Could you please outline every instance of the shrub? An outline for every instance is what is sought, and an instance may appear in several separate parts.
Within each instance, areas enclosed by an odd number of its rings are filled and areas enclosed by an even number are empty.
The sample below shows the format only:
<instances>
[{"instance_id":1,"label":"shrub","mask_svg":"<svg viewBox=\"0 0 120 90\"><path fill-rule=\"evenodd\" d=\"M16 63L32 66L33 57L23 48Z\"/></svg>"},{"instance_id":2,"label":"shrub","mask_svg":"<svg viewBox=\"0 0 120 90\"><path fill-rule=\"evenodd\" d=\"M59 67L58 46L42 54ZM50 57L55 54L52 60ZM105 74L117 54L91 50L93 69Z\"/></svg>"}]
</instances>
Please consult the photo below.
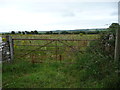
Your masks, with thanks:
<instances>
[{"instance_id":1,"label":"shrub","mask_svg":"<svg viewBox=\"0 0 120 90\"><path fill-rule=\"evenodd\" d=\"M95 41L90 43L91 48L89 48L89 51L91 51L95 53L99 53L100 54L109 56L113 58L114 56L115 43L116 35L116 30L119 29L120 25L116 23L112 23L109 27L106 32L101 32L100 35L99 41Z\"/></svg>"},{"instance_id":2,"label":"shrub","mask_svg":"<svg viewBox=\"0 0 120 90\"><path fill-rule=\"evenodd\" d=\"M80 32L80 36L83 36L85 34L81 33Z\"/></svg>"}]
</instances>

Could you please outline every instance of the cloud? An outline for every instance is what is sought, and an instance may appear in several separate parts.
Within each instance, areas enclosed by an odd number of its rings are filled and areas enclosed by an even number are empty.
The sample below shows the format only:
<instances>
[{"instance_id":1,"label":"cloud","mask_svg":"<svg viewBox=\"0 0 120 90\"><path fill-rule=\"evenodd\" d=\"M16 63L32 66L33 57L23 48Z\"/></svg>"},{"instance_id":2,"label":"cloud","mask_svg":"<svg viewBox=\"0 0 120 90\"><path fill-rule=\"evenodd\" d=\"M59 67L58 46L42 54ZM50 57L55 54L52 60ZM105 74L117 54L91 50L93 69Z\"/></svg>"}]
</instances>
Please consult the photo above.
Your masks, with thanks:
<instances>
[{"instance_id":1,"label":"cloud","mask_svg":"<svg viewBox=\"0 0 120 90\"><path fill-rule=\"evenodd\" d=\"M75 17L75 13L71 12L66 12L65 14L64 12L62 16L65 17Z\"/></svg>"},{"instance_id":2,"label":"cloud","mask_svg":"<svg viewBox=\"0 0 120 90\"><path fill-rule=\"evenodd\" d=\"M34 2L59 2L57 3L64 2L119 2L119 0L34 0ZM33 0L0 0L0 2L33 2Z\"/></svg>"},{"instance_id":3,"label":"cloud","mask_svg":"<svg viewBox=\"0 0 120 90\"><path fill-rule=\"evenodd\" d=\"M40 30L44 30L63 29L71 29L93 27L104 27L104 23L105 24L112 22L117 21L118 17L115 15L117 11L117 7L116 4L118 3L111 3L105 2L107 3L101 2L102 3L90 2L72 2L72 3L67 1L58 3L59 2L49 2L51 3L45 2L39 2L42 0L39 0L37 3L37 0L33 1L24 0L24 3L23 0L19 1L15 0L16 1L12 0L7 1L5 0L5 1L1 3L5 3L1 6L0 7L0 13L1 11L0 18L0 24L2 28L0 28L0 30L33 30L35 29ZM11 1L11 3L7 3L10 2Z\"/></svg>"},{"instance_id":4,"label":"cloud","mask_svg":"<svg viewBox=\"0 0 120 90\"><path fill-rule=\"evenodd\" d=\"M114 11L116 12L112 12L111 15L112 16L118 16L118 12Z\"/></svg>"}]
</instances>

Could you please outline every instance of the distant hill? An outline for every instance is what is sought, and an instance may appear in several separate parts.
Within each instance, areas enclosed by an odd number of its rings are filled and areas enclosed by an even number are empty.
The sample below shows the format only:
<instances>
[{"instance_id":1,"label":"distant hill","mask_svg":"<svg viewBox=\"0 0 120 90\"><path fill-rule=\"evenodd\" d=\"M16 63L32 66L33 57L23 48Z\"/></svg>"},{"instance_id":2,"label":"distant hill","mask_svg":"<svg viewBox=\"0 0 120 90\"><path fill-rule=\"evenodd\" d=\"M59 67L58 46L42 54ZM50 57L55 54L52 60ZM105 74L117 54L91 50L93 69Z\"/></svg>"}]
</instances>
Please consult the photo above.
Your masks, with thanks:
<instances>
[{"instance_id":1,"label":"distant hill","mask_svg":"<svg viewBox=\"0 0 120 90\"><path fill-rule=\"evenodd\" d=\"M72 32L83 31L87 31L85 32L89 31L87 32L94 31L104 31L108 28L96 28L92 29L81 29L69 30L50 30L55 33L59 33L63 31ZM45 33L50 31L37 31L40 33Z\"/></svg>"},{"instance_id":2,"label":"distant hill","mask_svg":"<svg viewBox=\"0 0 120 90\"><path fill-rule=\"evenodd\" d=\"M80 29L68 30L52 30L46 31L42 31L36 30L40 33L45 33L51 31L54 33L61 33L63 31L72 32L83 31L87 32L94 31L104 31L108 28L94 28L92 29ZM12 33L10 31L8 32L0 32L1 33ZM19 32L17 31L16 31L14 32Z\"/></svg>"}]
</instances>

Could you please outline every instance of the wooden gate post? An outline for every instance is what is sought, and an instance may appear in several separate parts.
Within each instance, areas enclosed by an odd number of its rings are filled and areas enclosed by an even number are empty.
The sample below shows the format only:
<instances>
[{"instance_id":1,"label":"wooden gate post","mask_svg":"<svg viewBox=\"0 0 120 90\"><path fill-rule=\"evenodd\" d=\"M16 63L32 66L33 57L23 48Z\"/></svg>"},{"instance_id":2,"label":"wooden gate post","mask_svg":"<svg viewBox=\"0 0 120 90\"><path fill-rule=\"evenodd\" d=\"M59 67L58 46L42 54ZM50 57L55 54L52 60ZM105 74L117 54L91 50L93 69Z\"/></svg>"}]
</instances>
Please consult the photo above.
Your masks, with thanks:
<instances>
[{"instance_id":1,"label":"wooden gate post","mask_svg":"<svg viewBox=\"0 0 120 90\"><path fill-rule=\"evenodd\" d=\"M13 59L13 41L11 36L6 36L7 43L9 48L10 58L11 62Z\"/></svg>"},{"instance_id":2,"label":"wooden gate post","mask_svg":"<svg viewBox=\"0 0 120 90\"><path fill-rule=\"evenodd\" d=\"M120 59L120 25L119 25L118 29L116 31L116 35L115 48L115 53L114 57L116 64ZM120 8L119 10L120 6L120 1L118 4L118 13L119 15L120 13ZM118 20L120 17L118 14ZM118 23L120 24L120 22Z\"/></svg>"},{"instance_id":3,"label":"wooden gate post","mask_svg":"<svg viewBox=\"0 0 120 90\"><path fill-rule=\"evenodd\" d=\"M120 58L120 30L119 27L116 33L116 37L115 46L115 62L118 62Z\"/></svg>"},{"instance_id":4,"label":"wooden gate post","mask_svg":"<svg viewBox=\"0 0 120 90\"><path fill-rule=\"evenodd\" d=\"M116 31L116 35L115 48L115 55L114 56L115 62L118 62L120 58L120 25Z\"/></svg>"}]
</instances>

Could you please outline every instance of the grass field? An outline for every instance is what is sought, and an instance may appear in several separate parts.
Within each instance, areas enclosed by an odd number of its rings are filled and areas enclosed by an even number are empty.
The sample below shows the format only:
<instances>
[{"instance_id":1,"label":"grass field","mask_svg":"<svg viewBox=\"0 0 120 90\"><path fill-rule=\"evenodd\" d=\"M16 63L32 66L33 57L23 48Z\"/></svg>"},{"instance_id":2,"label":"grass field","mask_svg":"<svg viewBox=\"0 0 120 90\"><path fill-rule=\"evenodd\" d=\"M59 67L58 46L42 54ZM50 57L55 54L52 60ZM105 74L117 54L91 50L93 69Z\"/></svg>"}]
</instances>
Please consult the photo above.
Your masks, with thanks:
<instances>
[{"instance_id":1,"label":"grass field","mask_svg":"<svg viewBox=\"0 0 120 90\"><path fill-rule=\"evenodd\" d=\"M64 54L64 58L61 62L57 60L55 59L57 58L49 58L55 55L55 52L46 51L48 52L41 51L37 51L33 52L30 56L29 54L23 57L19 57L22 52L23 56L27 52L27 49L37 49L37 47L28 47L22 46L24 47L16 46L19 44L23 45L30 44L44 44L44 42L42 41L30 41L32 42L26 41L15 41L14 44L15 55L14 60L12 63L3 63L3 88L96 88L111 87L115 87L118 78L117 78L115 73L112 72L116 69L112 68L116 66L112 63L113 61L108 57L102 56L88 52L83 53L77 52L77 54L72 52L68 47L64 47L62 52L58 51L58 56L59 54L63 56ZM13 38L29 38L54 39L96 39L100 36L98 35L82 35L84 36L76 35L39 35L41 36L35 35L23 35L16 36L18 35L13 35ZM36 57L32 59L39 60L40 60L48 62L53 62L51 63L37 63L35 64L31 63L31 55ZM73 41L74 42L66 42L70 45L82 45L86 47L88 45L83 43L85 42L80 42L79 44ZM69 61L74 63L76 64L66 63L61 63L63 62L69 62ZM50 47L42 48L44 49L51 50L51 49ZM56 46L55 48L51 48L54 50L56 50ZM58 43L59 45L63 45L64 44ZM57 45L54 43L50 45ZM67 52L67 54L65 50L69 50ZM82 49L85 50L86 48ZM46 40L45 43L47 42Z\"/></svg>"}]
</instances>

